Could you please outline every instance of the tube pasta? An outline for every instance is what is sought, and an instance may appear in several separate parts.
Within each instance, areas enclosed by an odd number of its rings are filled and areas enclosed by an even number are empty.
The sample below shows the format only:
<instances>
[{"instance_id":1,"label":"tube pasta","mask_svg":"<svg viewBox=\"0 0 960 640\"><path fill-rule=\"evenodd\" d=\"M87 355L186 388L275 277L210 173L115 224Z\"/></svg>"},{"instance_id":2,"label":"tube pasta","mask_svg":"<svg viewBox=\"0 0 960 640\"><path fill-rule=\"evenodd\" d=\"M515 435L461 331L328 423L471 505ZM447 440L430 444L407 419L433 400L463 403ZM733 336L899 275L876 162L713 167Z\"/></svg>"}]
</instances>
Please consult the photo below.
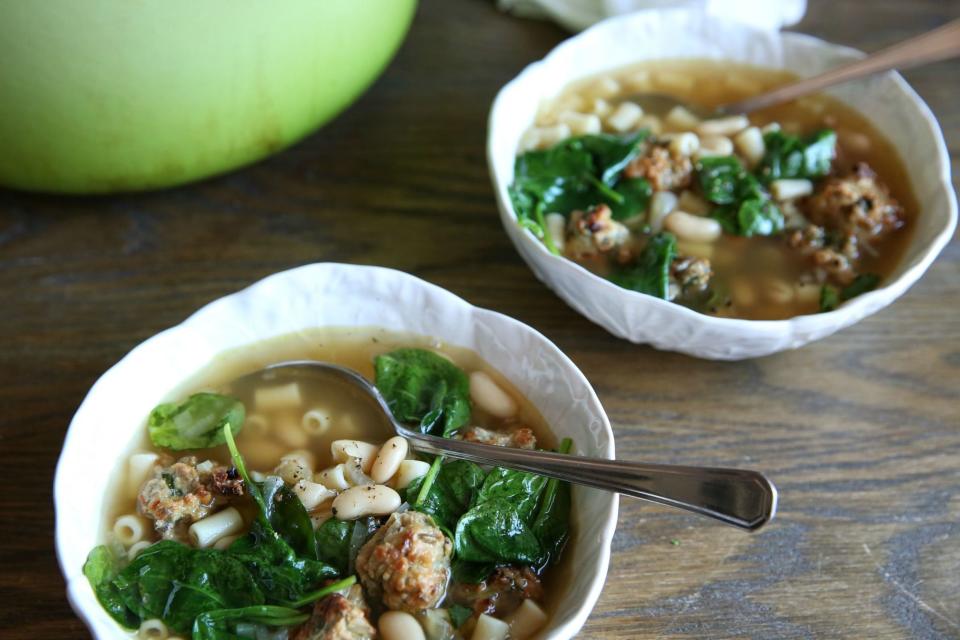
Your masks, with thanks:
<instances>
[{"instance_id":1,"label":"tube pasta","mask_svg":"<svg viewBox=\"0 0 960 640\"><path fill-rule=\"evenodd\" d=\"M509 625L511 640L524 640L530 637L546 624L548 617L546 613L531 599L525 599L519 608L503 620Z\"/></svg>"},{"instance_id":2,"label":"tube pasta","mask_svg":"<svg viewBox=\"0 0 960 640\"><path fill-rule=\"evenodd\" d=\"M142 519L138 516L134 514L128 514L118 517L113 526L112 531L117 540L127 548L143 540L145 535L145 527Z\"/></svg>"},{"instance_id":3,"label":"tube pasta","mask_svg":"<svg viewBox=\"0 0 960 640\"><path fill-rule=\"evenodd\" d=\"M213 544L213 548L219 550L224 550L228 548L238 539L243 536L240 534L234 534L232 535L223 536L219 539Z\"/></svg>"},{"instance_id":4,"label":"tube pasta","mask_svg":"<svg viewBox=\"0 0 960 640\"><path fill-rule=\"evenodd\" d=\"M165 624L158 618L144 620L141 624L137 632L137 637L141 640L165 640L169 638L169 632Z\"/></svg>"},{"instance_id":5,"label":"tube pasta","mask_svg":"<svg viewBox=\"0 0 960 640\"><path fill-rule=\"evenodd\" d=\"M233 507L229 507L193 523L188 529L190 537L197 547L208 548L212 546L220 539L226 536L238 533L243 529L244 523L239 511Z\"/></svg>"},{"instance_id":6,"label":"tube pasta","mask_svg":"<svg viewBox=\"0 0 960 640\"><path fill-rule=\"evenodd\" d=\"M261 437L268 435L269 431L269 423L265 417L259 414L252 414L246 417L244 425L245 430L258 436Z\"/></svg>"},{"instance_id":7,"label":"tube pasta","mask_svg":"<svg viewBox=\"0 0 960 640\"><path fill-rule=\"evenodd\" d=\"M149 452L145 453L139 453L131 455L127 463L126 487L128 495L133 496L137 495L144 483L152 473L155 466L159 460L159 456L156 453Z\"/></svg>"},{"instance_id":8,"label":"tube pasta","mask_svg":"<svg viewBox=\"0 0 960 640\"><path fill-rule=\"evenodd\" d=\"M127 553L127 558L131 561L135 559L141 552L147 548L152 545L152 542L146 540L142 540L137 542L130 546Z\"/></svg>"},{"instance_id":9,"label":"tube pasta","mask_svg":"<svg viewBox=\"0 0 960 640\"><path fill-rule=\"evenodd\" d=\"M314 481L322 484L328 488L337 491L341 491L351 487L346 477L344 464L340 463L330 468L318 473L314 477Z\"/></svg>"},{"instance_id":10,"label":"tube pasta","mask_svg":"<svg viewBox=\"0 0 960 640\"><path fill-rule=\"evenodd\" d=\"M302 406L302 398L299 383L292 382L284 385L258 388L254 393L254 405L256 410L268 412L274 411L298 409Z\"/></svg>"},{"instance_id":11,"label":"tube pasta","mask_svg":"<svg viewBox=\"0 0 960 640\"><path fill-rule=\"evenodd\" d=\"M304 413L301 420L302 429L312 436L319 436L325 433L332 425L333 419L329 412L321 408L313 408Z\"/></svg>"},{"instance_id":12,"label":"tube pasta","mask_svg":"<svg viewBox=\"0 0 960 640\"><path fill-rule=\"evenodd\" d=\"M511 629L507 623L486 614L481 614L478 619L473 633L470 640L507 640Z\"/></svg>"}]
</instances>

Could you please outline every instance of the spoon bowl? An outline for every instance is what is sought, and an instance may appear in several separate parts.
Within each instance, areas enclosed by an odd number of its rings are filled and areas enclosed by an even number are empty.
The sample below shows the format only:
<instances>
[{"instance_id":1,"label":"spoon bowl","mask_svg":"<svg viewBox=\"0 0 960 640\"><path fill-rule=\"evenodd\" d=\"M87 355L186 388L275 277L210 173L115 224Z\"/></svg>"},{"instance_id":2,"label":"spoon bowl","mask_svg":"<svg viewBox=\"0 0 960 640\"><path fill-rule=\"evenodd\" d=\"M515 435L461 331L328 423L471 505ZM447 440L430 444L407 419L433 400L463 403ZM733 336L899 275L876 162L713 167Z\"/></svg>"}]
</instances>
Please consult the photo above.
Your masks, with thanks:
<instances>
[{"instance_id":1,"label":"spoon bowl","mask_svg":"<svg viewBox=\"0 0 960 640\"><path fill-rule=\"evenodd\" d=\"M307 376L334 386L340 391L375 405L384 421L377 428L386 436L396 434L405 437L414 450L424 453L468 460L481 464L534 473L678 508L749 531L758 530L775 516L778 495L775 486L761 473L748 470L639 463L503 447L439 437L414 431L394 419L387 402L374 385L355 370L329 363L305 360L281 362L234 380L229 386L230 393L241 393L258 384L274 384Z\"/></svg>"}]
</instances>

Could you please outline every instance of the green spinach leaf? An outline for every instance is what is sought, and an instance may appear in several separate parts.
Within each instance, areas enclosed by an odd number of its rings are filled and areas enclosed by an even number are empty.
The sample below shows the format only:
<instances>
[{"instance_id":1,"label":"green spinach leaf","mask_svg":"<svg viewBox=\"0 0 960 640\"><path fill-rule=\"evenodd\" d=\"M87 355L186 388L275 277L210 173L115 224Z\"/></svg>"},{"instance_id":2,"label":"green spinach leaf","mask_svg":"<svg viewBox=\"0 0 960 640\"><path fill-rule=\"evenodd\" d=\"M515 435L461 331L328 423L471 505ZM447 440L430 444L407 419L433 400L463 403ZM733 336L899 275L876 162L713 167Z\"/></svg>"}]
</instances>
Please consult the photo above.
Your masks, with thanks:
<instances>
[{"instance_id":1,"label":"green spinach leaf","mask_svg":"<svg viewBox=\"0 0 960 640\"><path fill-rule=\"evenodd\" d=\"M622 287L664 299L668 297L670 265L676 256L676 239L671 233L661 232L649 239L647 244L635 263L616 272L610 278L614 283Z\"/></svg>"},{"instance_id":2,"label":"green spinach leaf","mask_svg":"<svg viewBox=\"0 0 960 640\"><path fill-rule=\"evenodd\" d=\"M431 515L437 524L451 532L455 531L459 517L469 509L477 493L484 484L484 472L479 466L472 462L461 460L454 460L441 465L434 480L423 497L419 497L420 490L427 476L419 478L411 483L406 490L407 501L418 511Z\"/></svg>"},{"instance_id":3,"label":"green spinach leaf","mask_svg":"<svg viewBox=\"0 0 960 640\"><path fill-rule=\"evenodd\" d=\"M836 148L836 133L831 130L822 130L805 139L780 131L772 131L765 134L764 139L766 149L764 157L757 169L757 173L765 183L780 179L811 179L826 176L830 171Z\"/></svg>"},{"instance_id":4,"label":"green spinach leaf","mask_svg":"<svg viewBox=\"0 0 960 640\"><path fill-rule=\"evenodd\" d=\"M267 509L265 515L273 529L298 555L318 560L317 542L309 515L297 495L277 476L270 476L259 486Z\"/></svg>"},{"instance_id":5,"label":"green spinach leaf","mask_svg":"<svg viewBox=\"0 0 960 640\"><path fill-rule=\"evenodd\" d=\"M454 540L454 550L459 558L469 562L507 564L539 565L544 560L544 552L537 537L530 526L524 519L516 504L504 498L496 498L473 507L461 517L457 525Z\"/></svg>"},{"instance_id":6,"label":"green spinach leaf","mask_svg":"<svg viewBox=\"0 0 960 640\"><path fill-rule=\"evenodd\" d=\"M725 233L747 237L754 236L767 236L781 232L784 228L784 217L779 208L772 202L766 199L754 198L741 201L739 204L717 207L710 216L719 221Z\"/></svg>"},{"instance_id":7,"label":"green spinach leaf","mask_svg":"<svg viewBox=\"0 0 960 640\"><path fill-rule=\"evenodd\" d=\"M268 605L260 605L233 609L222 609L206 612L197 616L192 627L192 640L236 640L247 639L254 636L242 632L242 627L285 627L301 624L310 617L293 608Z\"/></svg>"},{"instance_id":8,"label":"green spinach leaf","mask_svg":"<svg viewBox=\"0 0 960 640\"><path fill-rule=\"evenodd\" d=\"M161 541L142 551L113 581L128 610L136 613L141 621L150 618L160 618L169 627L181 633L189 632L198 614L217 609L243 607L262 604L265 598L262 591L242 562L234 556L220 551L193 549L173 541Z\"/></svg>"},{"instance_id":9,"label":"green spinach leaf","mask_svg":"<svg viewBox=\"0 0 960 640\"><path fill-rule=\"evenodd\" d=\"M333 518L326 520L316 531L317 546L320 559L335 568L340 576L344 576L348 574L360 546L375 533L379 526L379 521L371 516L353 521L343 521Z\"/></svg>"},{"instance_id":10,"label":"green spinach leaf","mask_svg":"<svg viewBox=\"0 0 960 640\"><path fill-rule=\"evenodd\" d=\"M842 289L838 289L831 285L825 285L821 288L820 303L820 311L823 312L835 310L842 303L876 288L880 281L880 277L877 274L867 273L858 275L852 283Z\"/></svg>"},{"instance_id":11,"label":"green spinach leaf","mask_svg":"<svg viewBox=\"0 0 960 640\"><path fill-rule=\"evenodd\" d=\"M396 419L406 423L418 423L422 432L449 437L470 420L469 382L464 372L451 362L432 352L422 349L407 348L395 351L375 357L375 383Z\"/></svg>"},{"instance_id":12,"label":"green spinach leaf","mask_svg":"<svg viewBox=\"0 0 960 640\"><path fill-rule=\"evenodd\" d=\"M620 221L629 219L647 211L652 195L652 188L649 182L643 178L625 179L618 183L614 191L621 196L622 202L609 202L613 218Z\"/></svg>"},{"instance_id":13,"label":"green spinach leaf","mask_svg":"<svg viewBox=\"0 0 960 640\"><path fill-rule=\"evenodd\" d=\"M242 429L245 416L244 405L238 400L229 396L213 393L198 393L192 395L182 403L163 403L153 409L148 419L148 430L152 443L156 446L176 450L206 448L224 444L223 428L228 426L234 436Z\"/></svg>"},{"instance_id":14,"label":"green spinach leaf","mask_svg":"<svg viewBox=\"0 0 960 640\"><path fill-rule=\"evenodd\" d=\"M539 509L532 523L532 528L544 551L544 566L552 563L558 560L569 537L570 526L571 504L570 485L566 482L551 478L545 487ZM561 442L558 453L568 454L573 446L571 438L566 438Z\"/></svg>"},{"instance_id":15,"label":"green spinach leaf","mask_svg":"<svg viewBox=\"0 0 960 640\"><path fill-rule=\"evenodd\" d=\"M140 622L139 617L127 607L120 591L114 582L120 570L119 560L107 545L101 545L94 548L90 553L83 567L83 572L90 583L99 601L104 608L118 623L127 628L136 628Z\"/></svg>"},{"instance_id":16,"label":"green spinach leaf","mask_svg":"<svg viewBox=\"0 0 960 640\"><path fill-rule=\"evenodd\" d=\"M512 503L520 517L528 522L537 508L541 494L547 484L548 478L537 474L511 470L497 467L491 470L484 481L474 503L474 506L501 499Z\"/></svg>"},{"instance_id":17,"label":"green spinach leaf","mask_svg":"<svg viewBox=\"0 0 960 640\"><path fill-rule=\"evenodd\" d=\"M450 619L454 629L459 629L468 619L472 617L473 613L472 609L469 608L462 605L455 604L449 608L448 612L449 612Z\"/></svg>"}]
</instances>

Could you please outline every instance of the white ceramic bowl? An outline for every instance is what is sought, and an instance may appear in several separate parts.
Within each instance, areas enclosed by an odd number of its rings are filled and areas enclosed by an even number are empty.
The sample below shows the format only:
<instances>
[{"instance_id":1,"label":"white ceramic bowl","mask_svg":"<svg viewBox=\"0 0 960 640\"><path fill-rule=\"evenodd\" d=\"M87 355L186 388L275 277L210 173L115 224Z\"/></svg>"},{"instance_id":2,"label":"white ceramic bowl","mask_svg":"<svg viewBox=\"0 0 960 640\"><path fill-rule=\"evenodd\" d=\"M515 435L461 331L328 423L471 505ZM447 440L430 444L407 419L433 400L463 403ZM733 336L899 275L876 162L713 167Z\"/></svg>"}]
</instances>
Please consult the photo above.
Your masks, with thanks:
<instances>
[{"instance_id":1,"label":"white ceramic bowl","mask_svg":"<svg viewBox=\"0 0 960 640\"><path fill-rule=\"evenodd\" d=\"M72 420L58 465L55 482L56 546L71 605L99 640L128 636L102 609L81 569L88 553L98 543L105 499L114 464L128 449L150 410L177 386L222 351L312 327L378 327L436 337L444 342L472 349L503 374L539 409L558 436L570 436L580 454L614 458L614 443L610 424L591 386L568 357L540 333L504 315L475 307L442 289L407 274L389 269L335 264L314 264L273 275L242 291L209 304L181 324L159 334L134 349L95 383ZM566 551L573 554L575 582L566 586L543 638L564 639L573 637L585 622L602 589L608 566L611 540L616 526L618 500L614 494L576 487L574 493L575 541Z\"/></svg>"},{"instance_id":2,"label":"white ceramic bowl","mask_svg":"<svg viewBox=\"0 0 960 640\"><path fill-rule=\"evenodd\" d=\"M957 204L950 180L949 159L940 128L931 111L899 75L891 73L838 87L828 93L865 114L899 149L921 208L910 244L897 270L876 290L853 299L832 312L775 321L755 321L718 318L701 314L676 304L616 286L571 261L551 254L532 233L519 227L506 189L513 179L513 166L519 138L533 121L539 102L560 92L569 82L644 60L670 58L712 58L792 70L806 77L861 57L863 53L800 34L767 32L682 10L645 11L607 20L557 46L543 61L532 64L500 91L491 110L488 128L488 161L504 227L515 246L537 276L577 311L619 337L708 359L744 359L797 347L832 334L885 307L907 290L924 272L952 236L957 220Z\"/></svg>"}]
</instances>

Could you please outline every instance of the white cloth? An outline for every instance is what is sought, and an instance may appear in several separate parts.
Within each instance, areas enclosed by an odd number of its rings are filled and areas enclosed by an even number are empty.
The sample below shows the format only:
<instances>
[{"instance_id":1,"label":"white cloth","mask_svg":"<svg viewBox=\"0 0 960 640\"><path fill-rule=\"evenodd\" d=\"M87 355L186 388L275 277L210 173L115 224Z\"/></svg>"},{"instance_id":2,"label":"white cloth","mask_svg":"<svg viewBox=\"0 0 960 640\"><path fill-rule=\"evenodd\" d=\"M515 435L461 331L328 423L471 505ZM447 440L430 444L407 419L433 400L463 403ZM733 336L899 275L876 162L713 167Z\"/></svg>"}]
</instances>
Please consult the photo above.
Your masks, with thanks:
<instances>
[{"instance_id":1,"label":"white cloth","mask_svg":"<svg viewBox=\"0 0 960 640\"><path fill-rule=\"evenodd\" d=\"M580 31L607 17L642 10L679 7L700 8L708 13L764 29L775 30L798 23L805 14L807 0L496 0L500 9L521 17L549 19L572 31Z\"/></svg>"}]
</instances>

